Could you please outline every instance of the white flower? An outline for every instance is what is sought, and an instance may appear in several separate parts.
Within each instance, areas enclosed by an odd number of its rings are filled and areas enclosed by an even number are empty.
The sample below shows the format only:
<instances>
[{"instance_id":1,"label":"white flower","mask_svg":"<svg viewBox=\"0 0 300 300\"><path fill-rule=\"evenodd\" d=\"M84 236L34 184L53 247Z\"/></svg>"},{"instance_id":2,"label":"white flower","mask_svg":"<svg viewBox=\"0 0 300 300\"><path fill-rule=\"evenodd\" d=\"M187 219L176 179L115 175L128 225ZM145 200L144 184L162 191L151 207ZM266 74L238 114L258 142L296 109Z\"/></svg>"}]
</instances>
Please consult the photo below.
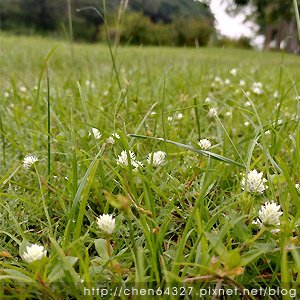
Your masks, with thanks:
<instances>
[{"instance_id":1,"label":"white flower","mask_svg":"<svg viewBox=\"0 0 300 300\"><path fill-rule=\"evenodd\" d=\"M9 97L9 93L8 92L4 92L4 96L5 98Z\"/></svg>"},{"instance_id":2,"label":"white flower","mask_svg":"<svg viewBox=\"0 0 300 300\"><path fill-rule=\"evenodd\" d=\"M116 139L120 139L120 135L117 133L112 133L110 137L107 139L107 143L114 144Z\"/></svg>"},{"instance_id":3,"label":"white flower","mask_svg":"<svg viewBox=\"0 0 300 300\"><path fill-rule=\"evenodd\" d=\"M208 112L208 116L210 117L214 117L217 116L217 110L214 108L210 108Z\"/></svg>"},{"instance_id":4,"label":"white flower","mask_svg":"<svg viewBox=\"0 0 300 300\"><path fill-rule=\"evenodd\" d=\"M231 111L227 111L225 114L225 116L229 117L233 114L232 113Z\"/></svg>"},{"instance_id":5,"label":"white flower","mask_svg":"<svg viewBox=\"0 0 300 300\"><path fill-rule=\"evenodd\" d=\"M260 218L253 222L253 224L258 224L261 228L263 224L265 227L272 226L279 226L280 224L280 217L283 213L281 210L281 206L276 204L272 200L271 204L270 202L265 202L261 207L258 214Z\"/></svg>"},{"instance_id":6,"label":"white flower","mask_svg":"<svg viewBox=\"0 0 300 300\"><path fill-rule=\"evenodd\" d=\"M219 82L217 83L223 84L223 82L221 78L217 76L214 78L214 79L215 82Z\"/></svg>"},{"instance_id":7,"label":"white flower","mask_svg":"<svg viewBox=\"0 0 300 300\"><path fill-rule=\"evenodd\" d=\"M298 182L296 185L295 183L295 187L299 193L300 191L300 187Z\"/></svg>"},{"instance_id":8,"label":"white flower","mask_svg":"<svg viewBox=\"0 0 300 300\"><path fill-rule=\"evenodd\" d=\"M239 86L245 86L246 84L245 80L240 80L239 84L241 85Z\"/></svg>"},{"instance_id":9,"label":"white flower","mask_svg":"<svg viewBox=\"0 0 300 300\"><path fill-rule=\"evenodd\" d=\"M167 119L169 123L171 123L173 119L173 117L169 116Z\"/></svg>"},{"instance_id":10,"label":"white flower","mask_svg":"<svg viewBox=\"0 0 300 300\"><path fill-rule=\"evenodd\" d=\"M92 128L92 132L96 140L100 139L102 135L100 131L96 128Z\"/></svg>"},{"instance_id":11,"label":"white flower","mask_svg":"<svg viewBox=\"0 0 300 300\"><path fill-rule=\"evenodd\" d=\"M166 153L162 151L156 151L158 152L150 153L149 154L147 160L147 161L150 165L152 161L153 166L156 167L157 167L163 163L165 159L166 155Z\"/></svg>"},{"instance_id":12,"label":"white flower","mask_svg":"<svg viewBox=\"0 0 300 300\"><path fill-rule=\"evenodd\" d=\"M232 76L236 76L237 74L237 70L238 69L235 68L231 69L230 73Z\"/></svg>"},{"instance_id":13,"label":"white flower","mask_svg":"<svg viewBox=\"0 0 300 300\"><path fill-rule=\"evenodd\" d=\"M274 98L278 98L279 96L279 92L277 91L275 91L273 95Z\"/></svg>"},{"instance_id":14,"label":"white flower","mask_svg":"<svg viewBox=\"0 0 300 300\"><path fill-rule=\"evenodd\" d=\"M36 244L32 244L32 245L26 247L26 252L23 253L22 258L28 263L30 263L37 260L41 260L43 257L47 255L47 251L43 248L45 247Z\"/></svg>"},{"instance_id":15,"label":"white flower","mask_svg":"<svg viewBox=\"0 0 300 300\"><path fill-rule=\"evenodd\" d=\"M295 96L295 100L300 100L300 95L296 95L298 96Z\"/></svg>"},{"instance_id":16,"label":"white flower","mask_svg":"<svg viewBox=\"0 0 300 300\"><path fill-rule=\"evenodd\" d=\"M20 91L25 93L27 91L26 87L22 86L19 88Z\"/></svg>"},{"instance_id":17,"label":"white flower","mask_svg":"<svg viewBox=\"0 0 300 300\"><path fill-rule=\"evenodd\" d=\"M259 95L263 94L262 85L262 83L260 82L254 82L252 86L252 92L258 95Z\"/></svg>"},{"instance_id":18,"label":"white flower","mask_svg":"<svg viewBox=\"0 0 300 300\"><path fill-rule=\"evenodd\" d=\"M97 217L97 222L98 226L104 233L108 234L112 234L115 228L115 220L112 216L107 214L103 214L103 215L98 218Z\"/></svg>"},{"instance_id":19,"label":"white flower","mask_svg":"<svg viewBox=\"0 0 300 300\"><path fill-rule=\"evenodd\" d=\"M229 85L231 83L230 79L227 79L223 82L227 85Z\"/></svg>"},{"instance_id":20,"label":"white flower","mask_svg":"<svg viewBox=\"0 0 300 300\"><path fill-rule=\"evenodd\" d=\"M203 150L206 150L210 148L211 146L211 142L207 139L201 139L198 144Z\"/></svg>"},{"instance_id":21,"label":"white flower","mask_svg":"<svg viewBox=\"0 0 300 300\"><path fill-rule=\"evenodd\" d=\"M244 126L248 127L250 124L247 120L245 123L244 121Z\"/></svg>"},{"instance_id":22,"label":"white flower","mask_svg":"<svg viewBox=\"0 0 300 300\"><path fill-rule=\"evenodd\" d=\"M91 83L90 80L86 80L85 82L86 86L90 86Z\"/></svg>"},{"instance_id":23,"label":"white flower","mask_svg":"<svg viewBox=\"0 0 300 300\"><path fill-rule=\"evenodd\" d=\"M126 150L123 150L120 155L119 155L117 160L117 164L121 165L125 165L128 166L128 158ZM137 168L143 165L142 164L142 163L136 160L135 154L131 151L129 149L129 153L131 164L133 167Z\"/></svg>"},{"instance_id":24,"label":"white flower","mask_svg":"<svg viewBox=\"0 0 300 300\"><path fill-rule=\"evenodd\" d=\"M256 172L258 171L254 169L244 176L241 181L242 189L247 191L250 192L254 192L263 193L264 190L268 188L265 184L268 181L264 178L263 177L263 173L261 172Z\"/></svg>"},{"instance_id":25,"label":"white flower","mask_svg":"<svg viewBox=\"0 0 300 300\"><path fill-rule=\"evenodd\" d=\"M206 103L211 103L212 99L210 97L206 97L204 101Z\"/></svg>"},{"instance_id":26,"label":"white flower","mask_svg":"<svg viewBox=\"0 0 300 300\"><path fill-rule=\"evenodd\" d=\"M178 113L176 117L177 120L181 120L183 118L183 114L182 113Z\"/></svg>"},{"instance_id":27,"label":"white flower","mask_svg":"<svg viewBox=\"0 0 300 300\"><path fill-rule=\"evenodd\" d=\"M244 104L245 107L247 107L251 106L251 102L250 101L246 101Z\"/></svg>"},{"instance_id":28,"label":"white flower","mask_svg":"<svg viewBox=\"0 0 300 300\"><path fill-rule=\"evenodd\" d=\"M25 157L23 161L23 166L25 169L29 169L32 165L38 161L38 160L37 156L32 155L29 155L25 156Z\"/></svg>"}]
</instances>

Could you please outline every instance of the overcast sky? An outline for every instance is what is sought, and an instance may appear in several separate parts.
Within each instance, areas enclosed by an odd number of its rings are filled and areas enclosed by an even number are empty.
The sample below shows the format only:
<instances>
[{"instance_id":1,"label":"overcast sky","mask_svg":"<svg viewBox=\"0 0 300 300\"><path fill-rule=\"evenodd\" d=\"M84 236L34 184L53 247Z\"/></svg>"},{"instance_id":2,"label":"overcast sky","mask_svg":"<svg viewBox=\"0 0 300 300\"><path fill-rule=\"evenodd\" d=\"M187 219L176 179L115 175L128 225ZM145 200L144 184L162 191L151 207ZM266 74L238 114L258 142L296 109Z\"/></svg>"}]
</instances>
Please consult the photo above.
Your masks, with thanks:
<instances>
[{"instance_id":1,"label":"overcast sky","mask_svg":"<svg viewBox=\"0 0 300 300\"><path fill-rule=\"evenodd\" d=\"M225 11L225 10L228 5L232 5L233 1L231 0L211 0L210 6L212 11L215 16L216 20L216 27L218 31L222 34L233 38L237 38L241 36L254 37L255 33L253 29L254 24L251 22L244 23L245 15L251 11L251 7L247 7L244 11L244 13L239 14L234 17L229 16Z\"/></svg>"}]
</instances>

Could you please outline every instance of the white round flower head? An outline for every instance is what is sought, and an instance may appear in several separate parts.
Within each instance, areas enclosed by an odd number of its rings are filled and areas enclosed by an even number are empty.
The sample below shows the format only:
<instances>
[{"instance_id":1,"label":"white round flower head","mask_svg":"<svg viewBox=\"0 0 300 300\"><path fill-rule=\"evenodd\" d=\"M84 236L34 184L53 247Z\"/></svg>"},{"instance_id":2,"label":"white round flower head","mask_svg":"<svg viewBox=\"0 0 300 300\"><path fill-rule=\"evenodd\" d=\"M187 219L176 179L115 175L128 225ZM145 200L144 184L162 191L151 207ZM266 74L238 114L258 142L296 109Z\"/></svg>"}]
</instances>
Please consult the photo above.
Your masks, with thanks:
<instances>
[{"instance_id":1,"label":"white round flower head","mask_svg":"<svg viewBox=\"0 0 300 300\"><path fill-rule=\"evenodd\" d=\"M157 167L163 163L165 159L166 155L166 153L162 151L156 151L158 152L150 153L149 154L147 160L147 161L150 165L152 161L153 166L156 167Z\"/></svg>"},{"instance_id":2,"label":"white round flower head","mask_svg":"<svg viewBox=\"0 0 300 300\"><path fill-rule=\"evenodd\" d=\"M23 259L28 263L30 263L37 260L41 260L43 257L47 255L47 252L42 245L33 244L31 245L26 247L26 252L23 253Z\"/></svg>"},{"instance_id":3,"label":"white round flower head","mask_svg":"<svg viewBox=\"0 0 300 300\"><path fill-rule=\"evenodd\" d=\"M117 133L112 133L112 135L107 139L107 143L114 144L115 144L115 140L118 139L120 139L120 135Z\"/></svg>"},{"instance_id":4,"label":"white round flower head","mask_svg":"<svg viewBox=\"0 0 300 300\"><path fill-rule=\"evenodd\" d=\"M263 93L262 87L262 83L260 82L254 82L252 86L252 92L258 95L262 95Z\"/></svg>"},{"instance_id":5,"label":"white round flower head","mask_svg":"<svg viewBox=\"0 0 300 300\"><path fill-rule=\"evenodd\" d=\"M244 126L248 127L250 124L247 120L245 123L244 121Z\"/></svg>"},{"instance_id":6,"label":"white round flower head","mask_svg":"<svg viewBox=\"0 0 300 300\"><path fill-rule=\"evenodd\" d=\"M240 80L239 84L241 85L239 86L245 86L246 84L245 80Z\"/></svg>"},{"instance_id":7,"label":"white round flower head","mask_svg":"<svg viewBox=\"0 0 300 300\"><path fill-rule=\"evenodd\" d=\"M211 103L212 101L211 97L206 97L204 101L206 103Z\"/></svg>"},{"instance_id":8,"label":"white round flower head","mask_svg":"<svg viewBox=\"0 0 300 300\"><path fill-rule=\"evenodd\" d=\"M223 82L227 85L229 85L231 83L230 79L227 79Z\"/></svg>"},{"instance_id":9,"label":"white round flower head","mask_svg":"<svg viewBox=\"0 0 300 300\"><path fill-rule=\"evenodd\" d=\"M20 90L20 91L25 93L27 90L27 88L23 86L21 86L19 90Z\"/></svg>"},{"instance_id":10,"label":"white round flower head","mask_svg":"<svg viewBox=\"0 0 300 300\"><path fill-rule=\"evenodd\" d=\"M251 102L250 101L246 101L244 104L245 107L250 107L251 106Z\"/></svg>"},{"instance_id":11,"label":"white round flower head","mask_svg":"<svg viewBox=\"0 0 300 300\"><path fill-rule=\"evenodd\" d=\"M298 182L297 184L296 182L295 187L300 194L300 186Z\"/></svg>"},{"instance_id":12,"label":"white round flower head","mask_svg":"<svg viewBox=\"0 0 300 300\"><path fill-rule=\"evenodd\" d=\"M100 131L96 128L92 128L92 132L96 140L100 139L102 135Z\"/></svg>"},{"instance_id":13,"label":"white round flower head","mask_svg":"<svg viewBox=\"0 0 300 300\"><path fill-rule=\"evenodd\" d=\"M210 148L211 146L211 142L207 139L201 139L198 144L203 150L206 150Z\"/></svg>"},{"instance_id":14,"label":"white round flower head","mask_svg":"<svg viewBox=\"0 0 300 300\"><path fill-rule=\"evenodd\" d=\"M98 226L104 233L108 234L112 234L115 228L115 220L112 216L107 214L104 214L97 218L97 222Z\"/></svg>"},{"instance_id":15,"label":"white round flower head","mask_svg":"<svg viewBox=\"0 0 300 300\"><path fill-rule=\"evenodd\" d=\"M223 84L223 80L219 77L217 75L214 79L214 81L218 83Z\"/></svg>"},{"instance_id":16,"label":"white round flower head","mask_svg":"<svg viewBox=\"0 0 300 300\"><path fill-rule=\"evenodd\" d=\"M6 91L5 93L4 91L4 96L5 98L9 97L9 93Z\"/></svg>"},{"instance_id":17,"label":"white round flower head","mask_svg":"<svg viewBox=\"0 0 300 300\"><path fill-rule=\"evenodd\" d=\"M123 150L120 155L119 155L117 160L117 164L121 165L125 165L128 166L129 162L128 163L128 158L126 150ZM137 168L143 165L142 164L142 163L136 160L135 154L131 151L129 149L129 153L131 164L133 167Z\"/></svg>"},{"instance_id":18,"label":"white round flower head","mask_svg":"<svg viewBox=\"0 0 300 300\"><path fill-rule=\"evenodd\" d=\"M25 169L29 169L32 165L38 161L38 158L36 156L32 155L29 155L25 156L25 157L23 161L23 166Z\"/></svg>"},{"instance_id":19,"label":"white round flower head","mask_svg":"<svg viewBox=\"0 0 300 300\"><path fill-rule=\"evenodd\" d=\"M258 214L259 214L259 218L261 223L266 226L279 226L280 224L280 217L283 213L281 210L281 209L280 205L276 205L276 203L272 202L265 202L261 207Z\"/></svg>"},{"instance_id":20,"label":"white round flower head","mask_svg":"<svg viewBox=\"0 0 300 300\"><path fill-rule=\"evenodd\" d=\"M178 113L176 117L177 120L181 120L183 118L183 114L182 113Z\"/></svg>"},{"instance_id":21,"label":"white round flower head","mask_svg":"<svg viewBox=\"0 0 300 300\"><path fill-rule=\"evenodd\" d=\"M251 171L246 175L242 178L241 183L242 189L253 193L257 192L258 193L263 193L265 189L269 188L264 184L268 181L264 178L263 179L263 174L262 172L258 172L255 169Z\"/></svg>"},{"instance_id":22,"label":"white round flower head","mask_svg":"<svg viewBox=\"0 0 300 300\"><path fill-rule=\"evenodd\" d=\"M210 117L214 117L217 116L217 110L214 108L210 108L208 112L208 116Z\"/></svg>"},{"instance_id":23,"label":"white round flower head","mask_svg":"<svg viewBox=\"0 0 300 300\"><path fill-rule=\"evenodd\" d=\"M232 76L236 76L237 74L237 70L238 69L235 68L231 69L230 73Z\"/></svg>"}]
</instances>

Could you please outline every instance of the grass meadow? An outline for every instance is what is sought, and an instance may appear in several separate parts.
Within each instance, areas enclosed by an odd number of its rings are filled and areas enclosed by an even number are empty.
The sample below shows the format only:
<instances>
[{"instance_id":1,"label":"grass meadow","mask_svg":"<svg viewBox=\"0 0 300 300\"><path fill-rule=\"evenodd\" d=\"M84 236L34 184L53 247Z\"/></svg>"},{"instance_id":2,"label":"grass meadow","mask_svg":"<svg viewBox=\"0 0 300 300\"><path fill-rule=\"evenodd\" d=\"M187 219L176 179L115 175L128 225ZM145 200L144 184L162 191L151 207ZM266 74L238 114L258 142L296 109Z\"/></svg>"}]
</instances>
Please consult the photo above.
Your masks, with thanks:
<instances>
[{"instance_id":1,"label":"grass meadow","mask_svg":"<svg viewBox=\"0 0 300 300\"><path fill-rule=\"evenodd\" d=\"M296 299L300 291L300 222L300 96L300 58L289 54L236 49L198 48L113 47L113 62L107 46L61 43L54 40L35 37L15 37L1 33L0 147L0 299L95 299L104 296L110 299L129 299L123 289L130 287L159 289L156 297L164 299L217 299L225 289L235 291L228 299ZM134 299L148 298L142 294L130 296ZM257 293L245 293L245 289L257 289Z\"/></svg>"}]
</instances>

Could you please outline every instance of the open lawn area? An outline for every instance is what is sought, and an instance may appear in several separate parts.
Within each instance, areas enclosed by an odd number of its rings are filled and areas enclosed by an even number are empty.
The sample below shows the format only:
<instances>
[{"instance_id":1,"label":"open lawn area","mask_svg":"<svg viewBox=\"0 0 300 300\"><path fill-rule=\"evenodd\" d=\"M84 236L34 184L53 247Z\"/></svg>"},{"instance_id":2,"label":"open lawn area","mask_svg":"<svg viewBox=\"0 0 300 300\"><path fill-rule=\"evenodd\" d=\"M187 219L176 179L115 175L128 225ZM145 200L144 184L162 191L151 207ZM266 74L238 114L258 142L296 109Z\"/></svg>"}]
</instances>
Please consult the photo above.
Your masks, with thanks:
<instances>
[{"instance_id":1,"label":"open lawn area","mask_svg":"<svg viewBox=\"0 0 300 300\"><path fill-rule=\"evenodd\" d=\"M260 295L264 299L300 299L300 122L300 57L283 53L214 48L112 47L112 56L107 45L72 44L36 37L17 37L1 33L0 150L0 299L95 299L104 296L110 299L146 298L147 292L163 299L217 299L222 293L233 299L254 299Z\"/></svg>"}]
</instances>

